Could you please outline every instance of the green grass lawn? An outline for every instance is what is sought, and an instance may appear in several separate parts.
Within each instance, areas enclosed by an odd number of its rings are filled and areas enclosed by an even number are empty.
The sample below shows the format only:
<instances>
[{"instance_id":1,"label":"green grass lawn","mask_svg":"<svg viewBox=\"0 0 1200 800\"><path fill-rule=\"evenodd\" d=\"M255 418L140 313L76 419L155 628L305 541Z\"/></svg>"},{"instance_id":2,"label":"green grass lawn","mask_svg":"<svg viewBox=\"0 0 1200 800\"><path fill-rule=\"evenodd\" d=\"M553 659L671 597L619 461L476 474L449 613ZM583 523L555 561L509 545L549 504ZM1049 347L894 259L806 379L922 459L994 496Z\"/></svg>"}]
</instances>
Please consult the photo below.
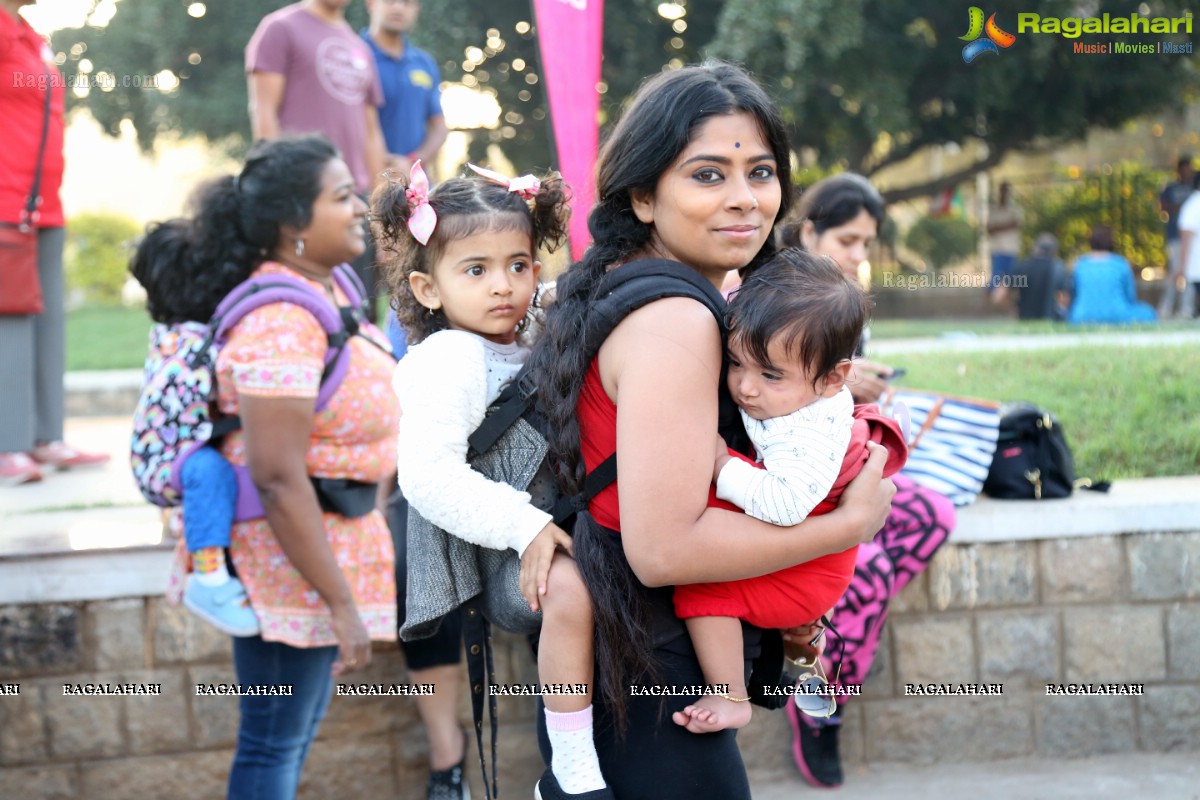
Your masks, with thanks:
<instances>
[{"instance_id":1,"label":"green grass lawn","mask_svg":"<svg viewBox=\"0 0 1200 800\"><path fill-rule=\"evenodd\" d=\"M1106 332L1182 331L1198 329L1195 322L1176 320L1150 324L1128 325L1119 327L1098 325L1070 325L1046 321L1032 321L1024 322L1004 318L958 319L904 319L876 320L871 323L872 337L881 342L899 338L937 337L946 334L969 332L979 336L1007 335L1011 336L1028 335L1077 334L1083 333Z\"/></svg>"},{"instance_id":2,"label":"green grass lawn","mask_svg":"<svg viewBox=\"0 0 1200 800\"><path fill-rule=\"evenodd\" d=\"M146 337L151 323L143 310L114 307L93 306L69 313L67 324L68 370L141 368L145 354ZM983 319L922 319L880 320L872 323L872 337L879 342L902 338L925 338L967 332L980 336L1009 335L1045 335L1119 330L1123 332L1197 330L1196 322L1174 321L1149 325L1125 326L1119 329L1107 326L1068 326L1062 323L1042 322L1019 322L1011 319L987 318ZM390 312L384 297L379 302L379 318L384 319Z\"/></svg>"},{"instance_id":3,"label":"green grass lawn","mask_svg":"<svg viewBox=\"0 0 1200 800\"><path fill-rule=\"evenodd\" d=\"M91 306L70 312L66 317L67 370L99 370L139 368L143 366L148 344L148 332L152 323L144 309L129 309L121 307Z\"/></svg>"},{"instance_id":4,"label":"green grass lawn","mask_svg":"<svg viewBox=\"0 0 1200 800\"><path fill-rule=\"evenodd\" d=\"M148 342L148 333L152 323L144 309L96 305L75 310L66 315L67 370L98 370L143 368ZM378 309L380 320L390 313L385 298L381 298Z\"/></svg>"},{"instance_id":5,"label":"green grass lawn","mask_svg":"<svg viewBox=\"0 0 1200 800\"><path fill-rule=\"evenodd\" d=\"M1005 401L1029 401L1051 411L1060 420L1075 458L1078 476L1098 479L1187 475L1200 474L1200 415L1197 411L1200 364L1200 348L1185 345L1172 347L1081 347L997 353L972 352L888 354L887 363L909 370L897 386Z\"/></svg>"},{"instance_id":6,"label":"green grass lawn","mask_svg":"<svg viewBox=\"0 0 1200 800\"><path fill-rule=\"evenodd\" d=\"M1083 347L999 353L889 353L886 362L909 370L900 386L1006 401L1025 400L1051 410L1061 421L1074 452L1080 477L1115 478L1200 474L1200 415L1197 411L1200 368L1200 349L1193 346L1159 347ZM141 309L91 307L67 315L68 370L138 368L143 365L150 321ZM875 323L873 333L878 341L970 330L980 335L1081 332L1061 325L994 320L904 320ZM1194 322L1158 326L1164 330L1195 330Z\"/></svg>"}]
</instances>

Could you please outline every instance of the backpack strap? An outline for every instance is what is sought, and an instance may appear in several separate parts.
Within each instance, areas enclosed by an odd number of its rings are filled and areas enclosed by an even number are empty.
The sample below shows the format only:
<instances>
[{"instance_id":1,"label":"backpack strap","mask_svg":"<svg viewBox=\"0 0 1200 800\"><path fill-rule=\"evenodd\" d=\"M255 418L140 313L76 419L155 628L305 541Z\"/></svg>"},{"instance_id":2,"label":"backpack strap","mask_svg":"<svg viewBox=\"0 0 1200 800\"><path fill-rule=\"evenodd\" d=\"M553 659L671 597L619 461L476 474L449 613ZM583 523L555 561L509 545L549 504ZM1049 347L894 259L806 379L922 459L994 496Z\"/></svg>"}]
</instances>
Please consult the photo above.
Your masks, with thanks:
<instances>
[{"instance_id":1,"label":"backpack strap","mask_svg":"<svg viewBox=\"0 0 1200 800\"><path fill-rule=\"evenodd\" d=\"M592 308L584 338L589 360L594 357L613 330L628 314L652 302L669 297L687 297L702 303L714 315L724 340L728 331L726 320L726 300L714 286L694 270L678 262L664 259L632 262L608 273L599 285L598 298ZM575 496L559 498L553 509L554 521L561 526L575 514L584 509L597 494L617 480L617 459L615 452L586 474L582 492Z\"/></svg>"},{"instance_id":2,"label":"backpack strap","mask_svg":"<svg viewBox=\"0 0 1200 800\"><path fill-rule=\"evenodd\" d=\"M508 429L534 405L536 397L536 387L526 365L519 371L517 375L501 392L492 406L494 410L488 414L476 429L468 438L468 459L488 451L504 434Z\"/></svg>"},{"instance_id":3,"label":"backpack strap","mask_svg":"<svg viewBox=\"0 0 1200 800\"><path fill-rule=\"evenodd\" d=\"M334 267L333 278L337 285L347 297L351 307L360 310L365 314L365 304L367 300L367 291L360 277L349 264L344 263Z\"/></svg>"},{"instance_id":4,"label":"backpack strap","mask_svg":"<svg viewBox=\"0 0 1200 800\"><path fill-rule=\"evenodd\" d=\"M349 366L350 354L346 346L351 336L356 333L362 317L360 283L345 265L335 268L333 278L352 304L345 312L305 281L283 274L249 278L230 291L218 306L210 323L212 341L219 347L225 343L232 328L249 313L270 304L285 302L299 306L312 314L326 333L328 344L324 358L324 367L314 408L318 412L325 408L339 387ZM234 467L239 484L235 519L240 520L261 517L263 513L257 490L244 467ZM216 439L242 428L239 415L220 419L214 423L212 438Z\"/></svg>"},{"instance_id":5,"label":"backpack strap","mask_svg":"<svg viewBox=\"0 0 1200 800\"><path fill-rule=\"evenodd\" d=\"M272 275L268 277L253 277L243 282L229 292L219 305L210 324L214 343L219 347L226 341L230 330L250 312L274 303L285 302L300 306L313 315L326 333L328 340L328 347L325 354L325 366L314 410L320 411L327 405L343 379L349 362L349 354L345 347L350 338L357 330L357 325L350 326L340 311L305 281L286 275ZM357 292L358 280L351 281L345 274L350 270L339 267L334 270L335 281L352 302L361 306L361 296Z\"/></svg>"},{"instance_id":6,"label":"backpack strap","mask_svg":"<svg viewBox=\"0 0 1200 800\"><path fill-rule=\"evenodd\" d=\"M652 302L669 297L687 297L702 303L714 315L723 334L728 330L725 321L726 301L713 285L694 270L678 262L664 259L648 259L629 263L607 273L600 282L593 300L584 334L585 351L590 359L594 356L617 325L629 314Z\"/></svg>"}]
</instances>

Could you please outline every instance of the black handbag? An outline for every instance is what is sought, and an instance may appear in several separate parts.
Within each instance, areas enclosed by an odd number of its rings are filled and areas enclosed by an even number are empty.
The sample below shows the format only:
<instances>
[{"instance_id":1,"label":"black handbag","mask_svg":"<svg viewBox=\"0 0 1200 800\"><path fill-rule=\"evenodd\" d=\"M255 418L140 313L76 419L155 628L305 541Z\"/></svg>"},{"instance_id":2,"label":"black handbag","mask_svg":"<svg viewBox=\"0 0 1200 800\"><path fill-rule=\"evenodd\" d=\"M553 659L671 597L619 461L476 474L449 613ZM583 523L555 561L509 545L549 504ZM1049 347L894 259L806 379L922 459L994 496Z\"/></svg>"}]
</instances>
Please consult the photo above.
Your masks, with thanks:
<instances>
[{"instance_id":1,"label":"black handbag","mask_svg":"<svg viewBox=\"0 0 1200 800\"><path fill-rule=\"evenodd\" d=\"M1069 497L1075 488L1086 488L1096 491L1108 491L1109 482L1092 483L1089 479L1077 479L1072 454L1062 426L1053 414L1029 402L1005 403L1000 410L999 433L995 455L983 488L984 492L996 499L1054 499Z\"/></svg>"}]
</instances>

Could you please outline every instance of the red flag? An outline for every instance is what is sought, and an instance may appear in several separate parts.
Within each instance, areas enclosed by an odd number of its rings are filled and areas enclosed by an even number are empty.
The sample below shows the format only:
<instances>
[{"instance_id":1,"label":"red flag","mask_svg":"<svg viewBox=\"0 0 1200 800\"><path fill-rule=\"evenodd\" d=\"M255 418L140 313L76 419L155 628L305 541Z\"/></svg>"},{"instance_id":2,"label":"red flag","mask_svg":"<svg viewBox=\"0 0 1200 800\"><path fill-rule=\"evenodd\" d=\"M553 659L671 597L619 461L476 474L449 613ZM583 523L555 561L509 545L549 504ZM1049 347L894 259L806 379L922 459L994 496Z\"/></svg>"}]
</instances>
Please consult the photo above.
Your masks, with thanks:
<instances>
[{"instance_id":1,"label":"red flag","mask_svg":"<svg viewBox=\"0 0 1200 800\"><path fill-rule=\"evenodd\" d=\"M572 258L580 258L589 241L586 221L594 199L594 168L598 147L599 84L601 72L601 50L603 26L603 0L533 0L542 64L560 170L573 192L570 244Z\"/></svg>"}]
</instances>

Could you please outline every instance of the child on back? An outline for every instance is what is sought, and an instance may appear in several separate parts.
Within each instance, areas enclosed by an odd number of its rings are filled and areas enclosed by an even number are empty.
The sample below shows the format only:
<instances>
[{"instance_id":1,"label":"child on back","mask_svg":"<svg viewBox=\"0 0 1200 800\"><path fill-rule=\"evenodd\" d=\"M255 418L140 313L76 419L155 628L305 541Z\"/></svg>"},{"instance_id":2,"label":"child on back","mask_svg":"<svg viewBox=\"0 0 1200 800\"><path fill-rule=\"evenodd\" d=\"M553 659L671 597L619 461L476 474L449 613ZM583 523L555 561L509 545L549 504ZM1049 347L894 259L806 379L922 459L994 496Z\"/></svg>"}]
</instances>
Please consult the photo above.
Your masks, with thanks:
<instances>
[{"instance_id":1,"label":"child on back","mask_svg":"<svg viewBox=\"0 0 1200 800\"><path fill-rule=\"evenodd\" d=\"M905 462L906 446L900 427L872 406L855 406L846 385L854 352L868 313L869 301L859 286L846 278L831 260L792 249L782 251L748 277L730 301L728 386L762 464L756 466L729 450L718 436L711 505L726 501L758 519L782 526L796 525L811 514L827 513L868 457L868 442L883 443L890 450L884 476L892 474ZM853 576L857 546L775 573L740 581L676 587L674 598L676 614L685 620L707 684L729 686L728 691L709 695L674 715L675 722L699 733L746 725L751 717L743 671L741 619L763 628L793 628L811 624L834 606ZM798 707L810 715L829 715L832 699L801 693L794 695Z\"/></svg>"},{"instance_id":2,"label":"child on back","mask_svg":"<svg viewBox=\"0 0 1200 800\"><path fill-rule=\"evenodd\" d=\"M520 556L521 592L532 609L543 612L538 664L540 684L590 684L593 669L592 614L589 596L571 557L572 539L532 502L529 494L475 472L467 462L468 438L527 359L530 347L523 339L541 268L535 254L543 245L552 250L564 241L568 214L564 186L559 176L507 178L472 166L477 175L451 178L431 191L419 161L415 163L407 185L394 183L378 191L373 203L386 272L396 314L407 332L410 349L395 371L394 386L402 406L397 474L400 488L414 510L451 535L486 548L515 550ZM593 745L591 693L585 696L549 694L543 698L553 756L551 766L534 791L541 800L575 797L610 798Z\"/></svg>"},{"instance_id":3,"label":"child on back","mask_svg":"<svg viewBox=\"0 0 1200 800\"><path fill-rule=\"evenodd\" d=\"M183 460L180 477L183 531L193 570L187 579L182 601L187 608L228 635L242 637L258 635L260 627L241 582L228 571L225 553L229 545L237 498L237 479L233 468L214 446L201 446ZM159 241L179 241L169 233L177 220L151 227L132 261L131 272L147 293L147 311L156 324L151 330L146 375L156 372L157 360L175 353L182 333L191 327L201 339L208 334L206 326L223 297L239 283L241 276L214 267L203 253L194 256L166 253Z\"/></svg>"}]
</instances>

